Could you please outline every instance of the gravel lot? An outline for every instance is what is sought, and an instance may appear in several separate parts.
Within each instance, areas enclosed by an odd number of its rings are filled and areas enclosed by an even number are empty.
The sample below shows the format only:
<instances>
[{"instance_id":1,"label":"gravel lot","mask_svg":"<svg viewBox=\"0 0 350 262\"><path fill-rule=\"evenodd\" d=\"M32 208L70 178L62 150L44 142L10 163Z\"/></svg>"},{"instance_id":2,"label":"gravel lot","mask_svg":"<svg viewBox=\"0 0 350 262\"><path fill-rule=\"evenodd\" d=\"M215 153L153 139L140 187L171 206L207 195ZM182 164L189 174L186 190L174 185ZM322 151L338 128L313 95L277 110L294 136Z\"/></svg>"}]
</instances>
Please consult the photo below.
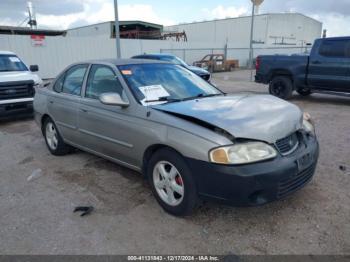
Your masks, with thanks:
<instances>
[{"instance_id":1,"label":"gravel lot","mask_svg":"<svg viewBox=\"0 0 350 262\"><path fill-rule=\"evenodd\" d=\"M285 200L259 207L247 208L234 208L206 202L191 217L183 218L172 217L164 212L156 202L146 182L137 173L89 154L78 152L62 157L55 157L49 154L39 129L31 119L0 122L0 254L152 254L197 254L201 253L222 254L350 254L350 99L321 95L313 95L307 98L296 96L291 101L312 115L316 123L321 148L320 159L314 180L302 190ZM250 73L244 70L231 73L222 73L214 75L214 82L225 91L231 93L248 91L262 93L267 93L267 87L247 81ZM84 217L72 212L76 205L93 205L96 209L91 215ZM30 180L29 176L37 169L42 169L38 176ZM347 170L343 171L338 168L341 164L347 166Z\"/></svg>"}]
</instances>

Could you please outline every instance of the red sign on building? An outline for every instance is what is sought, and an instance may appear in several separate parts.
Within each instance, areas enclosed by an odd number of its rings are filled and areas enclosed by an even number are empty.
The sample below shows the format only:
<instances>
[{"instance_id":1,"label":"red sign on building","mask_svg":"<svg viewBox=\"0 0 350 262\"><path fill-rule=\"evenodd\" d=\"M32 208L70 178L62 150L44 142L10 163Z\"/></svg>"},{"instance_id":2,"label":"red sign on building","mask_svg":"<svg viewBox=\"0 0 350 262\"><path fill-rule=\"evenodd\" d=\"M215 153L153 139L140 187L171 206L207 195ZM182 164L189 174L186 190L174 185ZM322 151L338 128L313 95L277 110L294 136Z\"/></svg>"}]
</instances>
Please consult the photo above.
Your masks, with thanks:
<instances>
[{"instance_id":1,"label":"red sign on building","mask_svg":"<svg viewBox=\"0 0 350 262\"><path fill-rule=\"evenodd\" d=\"M31 35L31 39L33 47L34 46L43 46L45 43L45 35Z\"/></svg>"}]
</instances>

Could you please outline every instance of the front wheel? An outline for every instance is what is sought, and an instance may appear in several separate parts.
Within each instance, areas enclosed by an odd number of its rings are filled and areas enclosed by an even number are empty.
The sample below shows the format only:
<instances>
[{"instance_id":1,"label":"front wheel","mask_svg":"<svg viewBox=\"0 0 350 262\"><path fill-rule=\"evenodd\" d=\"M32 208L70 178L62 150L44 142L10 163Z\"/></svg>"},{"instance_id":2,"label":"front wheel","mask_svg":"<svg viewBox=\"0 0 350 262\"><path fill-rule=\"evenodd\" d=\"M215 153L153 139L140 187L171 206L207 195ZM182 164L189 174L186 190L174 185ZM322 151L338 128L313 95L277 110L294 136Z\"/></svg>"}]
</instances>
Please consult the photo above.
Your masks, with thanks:
<instances>
[{"instance_id":1,"label":"front wheel","mask_svg":"<svg viewBox=\"0 0 350 262\"><path fill-rule=\"evenodd\" d=\"M170 149L165 148L157 151L151 158L147 167L147 175L152 191L158 202L166 212L176 216L184 216L191 213L196 205L197 201L197 192L194 180L190 170L187 165L182 156Z\"/></svg>"},{"instance_id":2,"label":"front wheel","mask_svg":"<svg viewBox=\"0 0 350 262\"><path fill-rule=\"evenodd\" d=\"M270 94L280 98L283 99L287 100L291 98L293 91L293 84L290 78L285 76L275 76L270 83L269 88L269 90Z\"/></svg>"}]
</instances>

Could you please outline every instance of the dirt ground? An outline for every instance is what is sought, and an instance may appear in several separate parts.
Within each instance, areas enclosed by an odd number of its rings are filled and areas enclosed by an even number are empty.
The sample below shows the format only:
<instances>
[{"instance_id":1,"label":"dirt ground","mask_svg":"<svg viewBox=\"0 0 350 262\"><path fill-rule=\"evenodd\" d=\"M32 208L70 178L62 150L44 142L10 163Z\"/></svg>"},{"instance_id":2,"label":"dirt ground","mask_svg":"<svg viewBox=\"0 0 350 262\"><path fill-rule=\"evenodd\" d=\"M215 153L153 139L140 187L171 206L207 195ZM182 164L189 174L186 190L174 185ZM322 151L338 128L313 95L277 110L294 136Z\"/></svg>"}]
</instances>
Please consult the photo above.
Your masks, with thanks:
<instances>
[{"instance_id":1,"label":"dirt ground","mask_svg":"<svg viewBox=\"0 0 350 262\"><path fill-rule=\"evenodd\" d=\"M156 202L146 182L137 173L87 153L78 152L62 157L55 157L49 154L39 129L31 119L0 122L0 254L201 254L350 254L350 98L316 95L307 98L296 95L291 101L312 115L316 124L321 150L319 163L314 180L303 189L287 199L259 207L247 208L236 208L210 203L206 203L195 211L192 216L185 218L176 218L165 213ZM267 87L247 81L250 72L244 71L237 72L216 74L212 80L227 93L248 92L267 93ZM77 205L92 205L96 208L90 216L82 217L72 211ZM340 170L339 165L344 165L348 170Z\"/></svg>"}]
</instances>

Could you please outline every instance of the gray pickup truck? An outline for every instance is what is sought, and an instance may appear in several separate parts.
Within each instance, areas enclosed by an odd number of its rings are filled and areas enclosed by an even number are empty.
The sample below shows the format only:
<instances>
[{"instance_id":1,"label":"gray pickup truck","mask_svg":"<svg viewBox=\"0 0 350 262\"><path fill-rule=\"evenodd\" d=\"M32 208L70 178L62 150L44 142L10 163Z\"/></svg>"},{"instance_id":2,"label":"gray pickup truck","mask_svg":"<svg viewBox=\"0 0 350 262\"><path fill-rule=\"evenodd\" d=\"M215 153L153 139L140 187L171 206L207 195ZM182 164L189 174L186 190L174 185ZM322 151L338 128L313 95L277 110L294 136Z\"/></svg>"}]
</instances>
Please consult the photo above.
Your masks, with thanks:
<instances>
[{"instance_id":1,"label":"gray pickup truck","mask_svg":"<svg viewBox=\"0 0 350 262\"><path fill-rule=\"evenodd\" d=\"M289 99L295 90L301 95L306 96L312 93L324 93L337 95L350 96L350 37L337 37L335 38L325 38L316 40L311 51L310 55L274 55L258 56L256 60L256 72L255 81L259 83L269 84L269 93L284 99Z\"/></svg>"}]
</instances>

